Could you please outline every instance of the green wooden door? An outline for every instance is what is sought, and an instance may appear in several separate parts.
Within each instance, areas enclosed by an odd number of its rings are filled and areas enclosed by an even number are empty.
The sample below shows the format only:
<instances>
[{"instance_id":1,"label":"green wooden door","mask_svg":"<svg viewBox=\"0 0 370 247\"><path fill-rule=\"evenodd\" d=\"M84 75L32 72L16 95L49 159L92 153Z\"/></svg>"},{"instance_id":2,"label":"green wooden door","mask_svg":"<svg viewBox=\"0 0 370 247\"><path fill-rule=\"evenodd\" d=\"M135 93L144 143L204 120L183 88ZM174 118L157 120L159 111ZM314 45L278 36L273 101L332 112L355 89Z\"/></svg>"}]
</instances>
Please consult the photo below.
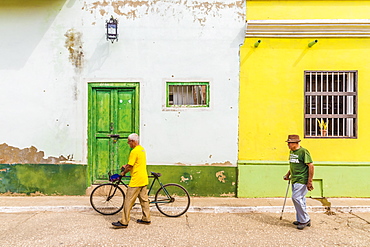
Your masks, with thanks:
<instances>
[{"instance_id":1,"label":"green wooden door","mask_svg":"<svg viewBox=\"0 0 370 247\"><path fill-rule=\"evenodd\" d=\"M113 171L118 172L118 169L127 162L130 149L127 143L128 135L132 133L138 133L138 88L136 84L124 84L119 87L114 84L102 84L89 84L89 139L88 143L89 147L89 177L92 183L97 183L101 180L106 180L108 171Z\"/></svg>"}]
</instances>

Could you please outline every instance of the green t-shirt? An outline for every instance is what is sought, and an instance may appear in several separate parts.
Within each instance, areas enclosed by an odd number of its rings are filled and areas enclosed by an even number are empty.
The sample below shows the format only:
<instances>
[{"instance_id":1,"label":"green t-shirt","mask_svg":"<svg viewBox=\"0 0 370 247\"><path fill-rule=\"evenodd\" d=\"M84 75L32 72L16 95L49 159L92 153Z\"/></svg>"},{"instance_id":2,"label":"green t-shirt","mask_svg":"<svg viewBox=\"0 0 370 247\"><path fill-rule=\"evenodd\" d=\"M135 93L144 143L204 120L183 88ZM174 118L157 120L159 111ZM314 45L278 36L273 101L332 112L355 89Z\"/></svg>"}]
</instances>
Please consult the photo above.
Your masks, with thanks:
<instances>
[{"instance_id":1,"label":"green t-shirt","mask_svg":"<svg viewBox=\"0 0 370 247\"><path fill-rule=\"evenodd\" d=\"M307 163L313 163L311 156L308 150L302 147L298 148L300 149L294 151L290 151L290 158L289 156L290 168L291 180L292 184L296 183L307 184L308 178L309 173Z\"/></svg>"}]
</instances>

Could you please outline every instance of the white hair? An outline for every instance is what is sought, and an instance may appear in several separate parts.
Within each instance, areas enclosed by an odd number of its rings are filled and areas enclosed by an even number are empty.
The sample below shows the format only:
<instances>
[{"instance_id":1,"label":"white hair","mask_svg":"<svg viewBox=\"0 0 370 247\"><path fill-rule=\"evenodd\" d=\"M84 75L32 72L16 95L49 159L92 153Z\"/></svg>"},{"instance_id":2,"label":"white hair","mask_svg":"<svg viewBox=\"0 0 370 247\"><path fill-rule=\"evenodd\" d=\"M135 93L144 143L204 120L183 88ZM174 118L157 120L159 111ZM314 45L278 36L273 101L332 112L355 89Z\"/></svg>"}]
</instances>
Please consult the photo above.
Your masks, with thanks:
<instances>
[{"instance_id":1,"label":"white hair","mask_svg":"<svg viewBox=\"0 0 370 247\"><path fill-rule=\"evenodd\" d=\"M133 133L128 136L128 140L131 140L136 142L139 143L139 138L138 134L134 133Z\"/></svg>"}]
</instances>

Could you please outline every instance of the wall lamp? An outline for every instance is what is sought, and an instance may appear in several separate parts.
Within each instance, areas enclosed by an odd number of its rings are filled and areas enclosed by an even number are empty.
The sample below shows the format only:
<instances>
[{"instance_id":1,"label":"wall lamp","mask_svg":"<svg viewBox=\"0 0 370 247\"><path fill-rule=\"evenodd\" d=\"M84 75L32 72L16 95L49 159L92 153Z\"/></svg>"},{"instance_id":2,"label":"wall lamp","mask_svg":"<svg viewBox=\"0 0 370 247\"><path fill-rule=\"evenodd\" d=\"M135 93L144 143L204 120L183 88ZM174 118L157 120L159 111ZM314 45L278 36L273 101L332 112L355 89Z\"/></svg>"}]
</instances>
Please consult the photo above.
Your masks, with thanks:
<instances>
[{"instance_id":1,"label":"wall lamp","mask_svg":"<svg viewBox=\"0 0 370 247\"><path fill-rule=\"evenodd\" d=\"M109 39L112 43L116 40L118 43L118 20L114 18L112 15L110 19L106 21L106 37L108 41Z\"/></svg>"},{"instance_id":2,"label":"wall lamp","mask_svg":"<svg viewBox=\"0 0 370 247\"><path fill-rule=\"evenodd\" d=\"M258 40L258 41L254 43L254 47L257 48L261 42L261 40Z\"/></svg>"},{"instance_id":3,"label":"wall lamp","mask_svg":"<svg viewBox=\"0 0 370 247\"><path fill-rule=\"evenodd\" d=\"M315 40L311 42L308 44L308 47L312 47L314 45L319 41L317 40Z\"/></svg>"}]
</instances>

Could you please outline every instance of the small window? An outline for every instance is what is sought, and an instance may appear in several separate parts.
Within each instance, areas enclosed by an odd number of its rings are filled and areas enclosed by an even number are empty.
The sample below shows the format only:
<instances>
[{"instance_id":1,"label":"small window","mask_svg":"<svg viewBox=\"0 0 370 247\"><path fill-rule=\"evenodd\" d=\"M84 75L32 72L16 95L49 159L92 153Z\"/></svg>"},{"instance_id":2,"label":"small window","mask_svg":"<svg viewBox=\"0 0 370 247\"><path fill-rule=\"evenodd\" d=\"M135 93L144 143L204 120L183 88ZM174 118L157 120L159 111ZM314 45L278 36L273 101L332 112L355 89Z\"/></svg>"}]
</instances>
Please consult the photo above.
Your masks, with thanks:
<instances>
[{"instance_id":1,"label":"small window","mask_svg":"<svg viewBox=\"0 0 370 247\"><path fill-rule=\"evenodd\" d=\"M209 107L209 82L195 82L187 83L167 82L167 107Z\"/></svg>"},{"instance_id":2,"label":"small window","mask_svg":"<svg viewBox=\"0 0 370 247\"><path fill-rule=\"evenodd\" d=\"M356 138L357 132L357 76L357 71L305 71L305 137L326 138Z\"/></svg>"}]
</instances>

